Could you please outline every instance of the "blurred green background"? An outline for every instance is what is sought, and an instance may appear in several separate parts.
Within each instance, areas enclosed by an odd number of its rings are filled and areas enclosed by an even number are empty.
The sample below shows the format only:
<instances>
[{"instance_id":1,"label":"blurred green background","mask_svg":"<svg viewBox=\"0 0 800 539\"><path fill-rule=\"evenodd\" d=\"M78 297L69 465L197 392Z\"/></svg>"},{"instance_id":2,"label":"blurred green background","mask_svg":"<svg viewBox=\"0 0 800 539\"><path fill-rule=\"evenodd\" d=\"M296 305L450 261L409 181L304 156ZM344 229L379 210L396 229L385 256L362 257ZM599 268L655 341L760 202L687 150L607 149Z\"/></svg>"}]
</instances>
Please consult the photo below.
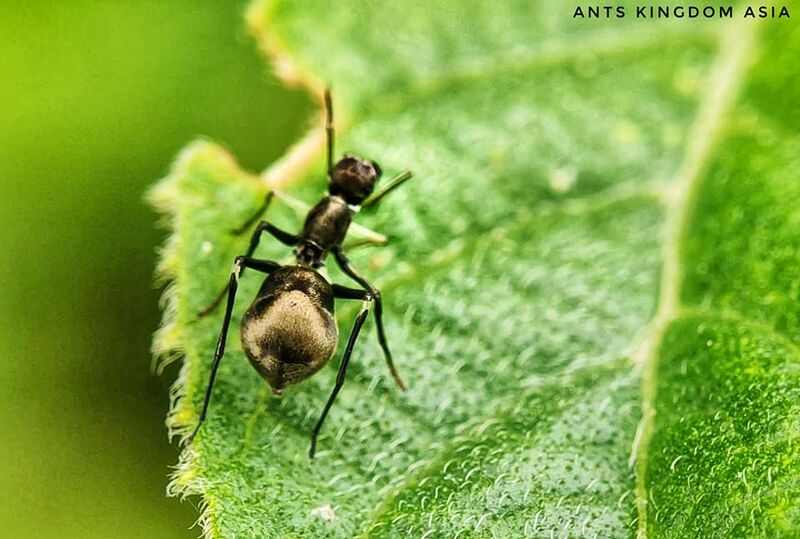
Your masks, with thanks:
<instances>
[{"instance_id":1,"label":"blurred green background","mask_svg":"<svg viewBox=\"0 0 800 539\"><path fill-rule=\"evenodd\" d=\"M228 146L247 169L262 170L307 128L314 107L304 94L283 88L270 74L241 18L245 2L160 0L119 2L49 0L37 2L4 2L0 7L0 212L0 347L0 536L20 538L198 537L199 529L188 530L198 515L190 503L165 498L166 477L177 453L169 444L163 425L174 368L160 379L150 373L150 338L159 321L158 292L151 287L155 252L165 233L154 226L155 217L143 201L143 192L164 173L179 150L198 135L206 135Z\"/></svg>"}]
</instances>

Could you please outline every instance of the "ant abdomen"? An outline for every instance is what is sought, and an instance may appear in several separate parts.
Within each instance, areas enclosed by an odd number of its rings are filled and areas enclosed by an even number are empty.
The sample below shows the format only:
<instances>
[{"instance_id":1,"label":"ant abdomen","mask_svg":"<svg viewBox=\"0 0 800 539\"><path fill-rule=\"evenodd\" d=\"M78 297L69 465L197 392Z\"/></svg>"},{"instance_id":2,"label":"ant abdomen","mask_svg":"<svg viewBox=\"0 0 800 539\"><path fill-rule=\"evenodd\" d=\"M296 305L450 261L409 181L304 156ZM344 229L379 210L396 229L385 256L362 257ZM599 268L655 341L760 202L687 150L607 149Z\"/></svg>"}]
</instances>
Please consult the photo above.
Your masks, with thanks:
<instances>
[{"instance_id":1,"label":"ant abdomen","mask_svg":"<svg viewBox=\"0 0 800 539\"><path fill-rule=\"evenodd\" d=\"M338 330L333 313L333 292L330 284L318 273L312 269L298 266L286 266L272 273L265 281L259 293L242 318L241 331L241 340L244 351L252 364L278 395L288 386L310 377L327 363L335 351L338 340Z\"/></svg>"}]
</instances>

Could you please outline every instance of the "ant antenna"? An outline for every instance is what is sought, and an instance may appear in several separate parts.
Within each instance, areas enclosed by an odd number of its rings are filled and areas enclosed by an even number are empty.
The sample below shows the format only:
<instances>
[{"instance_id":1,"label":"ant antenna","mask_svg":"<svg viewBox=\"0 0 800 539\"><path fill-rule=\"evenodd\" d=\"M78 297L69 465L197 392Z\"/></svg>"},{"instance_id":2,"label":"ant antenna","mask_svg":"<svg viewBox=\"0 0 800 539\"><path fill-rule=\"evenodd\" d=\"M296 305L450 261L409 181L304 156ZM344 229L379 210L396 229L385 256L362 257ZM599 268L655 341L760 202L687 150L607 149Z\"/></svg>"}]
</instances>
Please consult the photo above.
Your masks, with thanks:
<instances>
[{"instance_id":1,"label":"ant antenna","mask_svg":"<svg viewBox=\"0 0 800 539\"><path fill-rule=\"evenodd\" d=\"M377 192L371 195L361 203L361 207L364 208L374 205L390 192L412 177L412 172L408 170L405 170L393 178L382 188Z\"/></svg>"},{"instance_id":2,"label":"ant antenna","mask_svg":"<svg viewBox=\"0 0 800 539\"><path fill-rule=\"evenodd\" d=\"M334 142L335 135L333 121L333 109L330 88L326 88L324 94L324 98L326 113L326 126L325 126L327 138L327 172L329 179L333 164Z\"/></svg>"}]
</instances>

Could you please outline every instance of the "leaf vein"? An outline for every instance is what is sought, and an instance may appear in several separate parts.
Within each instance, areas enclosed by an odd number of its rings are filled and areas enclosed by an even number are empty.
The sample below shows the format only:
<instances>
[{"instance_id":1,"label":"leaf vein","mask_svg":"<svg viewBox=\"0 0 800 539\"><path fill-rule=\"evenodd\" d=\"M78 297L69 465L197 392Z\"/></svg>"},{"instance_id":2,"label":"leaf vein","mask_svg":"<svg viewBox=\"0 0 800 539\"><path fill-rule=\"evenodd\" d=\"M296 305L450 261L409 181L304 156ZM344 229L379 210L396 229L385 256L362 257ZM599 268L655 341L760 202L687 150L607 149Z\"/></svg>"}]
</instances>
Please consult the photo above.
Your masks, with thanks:
<instances>
[{"instance_id":1,"label":"leaf vein","mask_svg":"<svg viewBox=\"0 0 800 539\"><path fill-rule=\"evenodd\" d=\"M635 464L636 484L635 492L638 517L638 539L647 539L647 516L648 494L646 482L647 453L656 411L654 405L657 388L657 362L666 329L681 313L680 291L683 275L680 253L681 241L685 234L695 194L710 157L714 151L724 125L727 112L736 99L755 46L756 26L749 21L743 20L729 26L720 39L719 52L706 85L706 92L690 131L688 148L677 173L667 205L667 215L663 230L662 269L658 308L644 337L634 350L632 358L642 372L642 419L632 447L631 465Z\"/></svg>"}]
</instances>

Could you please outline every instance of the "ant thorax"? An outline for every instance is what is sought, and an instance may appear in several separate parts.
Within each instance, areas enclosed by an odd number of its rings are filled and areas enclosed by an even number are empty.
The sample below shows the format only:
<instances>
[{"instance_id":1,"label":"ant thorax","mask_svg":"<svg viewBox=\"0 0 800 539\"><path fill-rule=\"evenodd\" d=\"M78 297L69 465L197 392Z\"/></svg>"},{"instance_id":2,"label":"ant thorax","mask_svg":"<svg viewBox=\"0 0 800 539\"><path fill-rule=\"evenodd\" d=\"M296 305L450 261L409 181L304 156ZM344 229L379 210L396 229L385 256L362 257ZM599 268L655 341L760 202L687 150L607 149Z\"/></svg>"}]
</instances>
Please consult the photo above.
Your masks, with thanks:
<instances>
[{"instance_id":1,"label":"ant thorax","mask_svg":"<svg viewBox=\"0 0 800 539\"><path fill-rule=\"evenodd\" d=\"M305 221L298 246L297 253L299 263L304 265L307 261L313 268L316 261L321 261L330 250L342 244L352 220L353 212L347 203L341 196L331 195L325 197L311 209Z\"/></svg>"}]
</instances>

